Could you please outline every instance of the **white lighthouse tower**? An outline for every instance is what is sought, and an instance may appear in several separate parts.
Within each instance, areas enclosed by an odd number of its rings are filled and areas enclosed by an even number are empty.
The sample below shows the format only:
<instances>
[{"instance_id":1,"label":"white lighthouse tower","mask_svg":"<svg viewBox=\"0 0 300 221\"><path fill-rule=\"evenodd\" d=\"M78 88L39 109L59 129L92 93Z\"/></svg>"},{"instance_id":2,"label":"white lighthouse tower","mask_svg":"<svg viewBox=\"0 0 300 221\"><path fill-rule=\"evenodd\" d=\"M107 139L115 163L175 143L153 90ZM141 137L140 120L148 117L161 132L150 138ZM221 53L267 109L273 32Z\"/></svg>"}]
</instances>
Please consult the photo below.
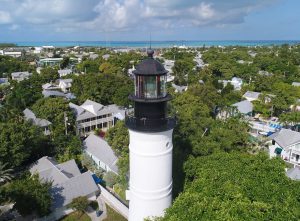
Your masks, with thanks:
<instances>
[{"instance_id":1,"label":"white lighthouse tower","mask_svg":"<svg viewBox=\"0 0 300 221\"><path fill-rule=\"evenodd\" d=\"M167 102L172 98L166 91L167 73L162 64L157 61L153 58L154 50L147 50L148 58L142 61L133 72L135 76L135 93L128 97L134 102L134 115L127 117L126 121L126 125L129 129L130 141L129 148L130 158L130 175L129 190L126 195L129 201L129 221L143 221L146 217L160 216L164 215L164 210L170 206L172 201L172 148L173 150L172 137L173 129L176 123L175 119L167 116Z\"/></svg>"}]
</instances>

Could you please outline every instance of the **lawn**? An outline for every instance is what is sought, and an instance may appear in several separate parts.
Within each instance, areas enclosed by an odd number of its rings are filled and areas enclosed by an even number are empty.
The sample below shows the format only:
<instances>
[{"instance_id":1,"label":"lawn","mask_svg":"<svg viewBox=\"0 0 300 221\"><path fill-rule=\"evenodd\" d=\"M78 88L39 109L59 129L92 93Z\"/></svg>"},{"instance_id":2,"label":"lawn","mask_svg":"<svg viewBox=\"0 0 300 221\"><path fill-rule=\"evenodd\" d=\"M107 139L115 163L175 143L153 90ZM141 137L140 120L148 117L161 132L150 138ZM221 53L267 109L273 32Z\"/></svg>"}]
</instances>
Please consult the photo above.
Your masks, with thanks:
<instances>
[{"instance_id":1,"label":"lawn","mask_svg":"<svg viewBox=\"0 0 300 221\"><path fill-rule=\"evenodd\" d=\"M70 214L66 216L59 220L62 221L91 221L90 217L86 214L81 212L76 212L78 211L71 213Z\"/></svg>"},{"instance_id":2,"label":"lawn","mask_svg":"<svg viewBox=\"0 0 300 221\"><path fill-rule=\"evenodd\" d=\"M103 220L106 221L127 221L127 219L126 219L110 207L106 204L107 212L107 218Z\"/></svg>"}]
</instances>

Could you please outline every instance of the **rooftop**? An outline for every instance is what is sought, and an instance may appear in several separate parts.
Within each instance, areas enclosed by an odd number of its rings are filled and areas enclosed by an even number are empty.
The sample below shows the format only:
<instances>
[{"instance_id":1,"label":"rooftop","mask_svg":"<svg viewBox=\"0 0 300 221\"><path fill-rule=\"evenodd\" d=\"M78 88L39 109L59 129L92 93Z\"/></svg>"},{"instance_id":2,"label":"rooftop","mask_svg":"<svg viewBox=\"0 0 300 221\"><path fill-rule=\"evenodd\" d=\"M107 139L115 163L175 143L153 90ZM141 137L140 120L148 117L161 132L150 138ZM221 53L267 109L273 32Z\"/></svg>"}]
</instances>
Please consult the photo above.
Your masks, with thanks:
<instances>
[{"instance_id":1,"label":"rooftop","mask_svg":"<svg viewBox=\"0 0 300 221\"><path fill-rule=\"evenodd\" d=\"M96 157L101 161L105 163L111 170L117 174L118 172L118 168L116 164L118 159L114 152L113 151L106 141L100 137L93 134L90 134L83 142L85 150Z\"/></svg>"}]
</instances>

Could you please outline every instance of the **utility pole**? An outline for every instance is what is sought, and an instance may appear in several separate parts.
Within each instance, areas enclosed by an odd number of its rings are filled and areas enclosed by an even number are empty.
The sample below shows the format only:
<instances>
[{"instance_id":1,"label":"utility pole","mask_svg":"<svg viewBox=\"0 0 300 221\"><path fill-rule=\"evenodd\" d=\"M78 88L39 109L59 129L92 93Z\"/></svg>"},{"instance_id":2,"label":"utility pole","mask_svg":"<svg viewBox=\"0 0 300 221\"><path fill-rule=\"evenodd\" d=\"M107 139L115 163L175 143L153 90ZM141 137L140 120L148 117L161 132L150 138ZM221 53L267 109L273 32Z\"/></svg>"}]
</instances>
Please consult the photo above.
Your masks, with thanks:
<instances>
[{"instance_id":1,"label":"utility pole","mask_svg":"<svg viewBox=\"0 0 300 221\"><path fill-rule=\"evenodd\" d=\"M69 134L68 133L67 126L69 125L67 124L68 118L66 112L64 112L64 116L65 130L65 135Z\"/></svg>"}]
</instances>

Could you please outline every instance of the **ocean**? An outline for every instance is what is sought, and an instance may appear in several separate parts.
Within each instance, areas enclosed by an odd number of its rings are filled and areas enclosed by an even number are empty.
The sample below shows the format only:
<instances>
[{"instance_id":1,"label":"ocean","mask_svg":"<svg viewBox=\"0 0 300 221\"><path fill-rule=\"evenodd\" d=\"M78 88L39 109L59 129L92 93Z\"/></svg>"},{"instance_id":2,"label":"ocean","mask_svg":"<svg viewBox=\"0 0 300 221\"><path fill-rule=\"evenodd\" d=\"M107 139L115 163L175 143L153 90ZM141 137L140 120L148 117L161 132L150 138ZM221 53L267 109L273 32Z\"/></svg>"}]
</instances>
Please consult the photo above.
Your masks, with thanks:
<instances>
[{"instance_id":1,"label":"ocean","mask_svg":"<svg viewBox=\"0 0 300 221\"><path fill-rule=\"evenodd\" d=\"M266 46L288 44L300 44L300 40L241 40L233 40L229 41L151 41L151 47L156 48L164 48L176 46L198 47L209 46ZM37 42L39 41L35 41L29 42L25 41L23 42L11 42L21 46L31 46L35 47L40 46L49 46L49 45L57 47L85 46L96 47L100 47L123 48L145 48L150 46L149 41L43 41Z\"/></svg>"}]
</instances>

